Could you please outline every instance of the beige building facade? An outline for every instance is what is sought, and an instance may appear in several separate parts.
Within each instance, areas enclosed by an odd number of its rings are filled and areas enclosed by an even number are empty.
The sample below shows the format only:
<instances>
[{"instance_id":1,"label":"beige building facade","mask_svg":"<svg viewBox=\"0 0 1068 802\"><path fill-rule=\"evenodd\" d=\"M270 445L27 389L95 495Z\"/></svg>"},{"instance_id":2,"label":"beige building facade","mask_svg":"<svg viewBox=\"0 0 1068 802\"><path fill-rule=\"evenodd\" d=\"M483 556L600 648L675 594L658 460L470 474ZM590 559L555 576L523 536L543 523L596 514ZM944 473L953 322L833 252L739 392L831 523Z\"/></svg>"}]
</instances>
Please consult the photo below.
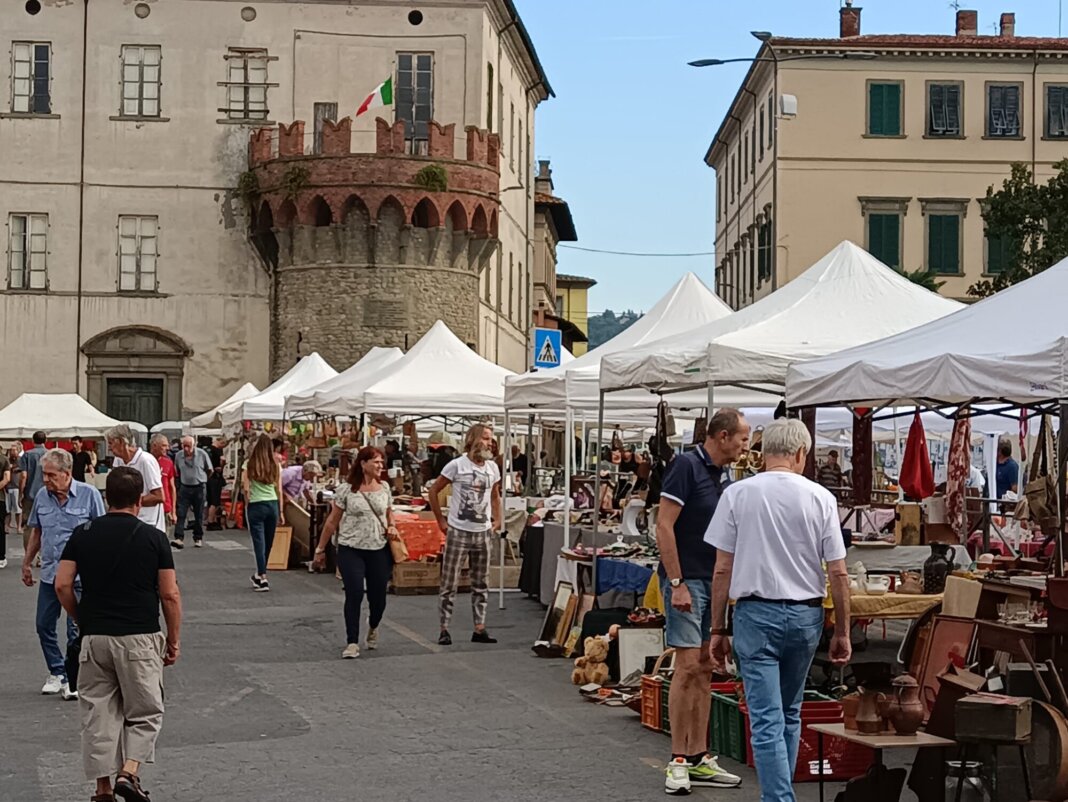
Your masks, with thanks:
<instances>
[{"instance_id":1,"label":"beige building facade","mask_svg":"<svg viewBox=\"0 0 1068 802\"><path fill-rule=\"evenodd\" d=\"M4 276L0 286L0 369L8 378L0 389L0 405L23 392L79 392L110 415L146 422L181 418L215 404L246 380L263 387L302 354L317 348L314 327L279 330L276 266L252 242L257 207L238 185L250 167L250 135L304 120L301 156L318 157L327 123L353 116L362 99L383 80L392 77L396 102L351 121L349 152L380 153L378 116L402 123L399 157L429 160L427 126L435 120L452 140L438 149L464 161L474 135L484 174L470 184L483 207L497 216L480 241L471 279L453 282L458 294L436 299L461 309L471 324L467 339L481 354L518 371L528 361L533 253L534 192L531 171L535 107L552 93L512 0L440 0L426 4L373 0L356 5L319 0L255 2L236 0L151 0L147 2L42 0L6 10L3 39L10 57L0 60L0 80L8 94L0 103L0 217L5 225ZM388 323L416 340L428 326L422 318L392 317ZM286 319L321 315L317 295ZM336 369L343 369L361 353L338 351ZM499 162L487 167L488 139L496 139ZM410 208L397 230L419 225ZM363 299L354 297L346 315L358 314Z\"/></svg>"},{"instance_id":2,"label":"beige building facade","mask_svg":"<svg viewBox=\"0 0 1068 802\"><path fill-rule=\"evenodd\" d=\"M765 41L706 154L706 163L717 171L716 292L735 308L746 306L793 279L843 239L853 240L899 271L931 270L944 285L941 293L964 300L969 286L1004 267L1004 243L986 236L981 207L989 187L999 188L1016 162L1028 165L1040 183L1052 176L1055 162L1068 157L1068 39L1016 37L1014 14L1002 14L997 36L979 36L976 12L959 11L954 35L862 35L860 9L847 4L841 11L839 39L772 38Z\"/></svg>"}]
</instances>

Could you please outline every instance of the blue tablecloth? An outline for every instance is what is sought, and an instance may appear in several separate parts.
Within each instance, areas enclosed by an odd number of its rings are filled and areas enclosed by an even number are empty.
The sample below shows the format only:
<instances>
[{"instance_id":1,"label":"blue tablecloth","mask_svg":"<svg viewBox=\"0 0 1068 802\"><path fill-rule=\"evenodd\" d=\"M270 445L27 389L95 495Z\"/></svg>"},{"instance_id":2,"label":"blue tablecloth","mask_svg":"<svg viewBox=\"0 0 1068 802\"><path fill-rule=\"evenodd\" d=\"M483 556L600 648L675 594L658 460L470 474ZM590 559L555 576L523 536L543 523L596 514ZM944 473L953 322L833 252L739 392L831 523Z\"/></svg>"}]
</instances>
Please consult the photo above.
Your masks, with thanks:
<instances>
[{"instance_id":1,"label":"blue tablecloth","mask_svg":"<svg viewBox=\"0 0 1068 802\"><path fill-rule=\"evenodd\" d=\"M597 595L611 591L643 594L653 574L654 569L625 560L600 557L597 563Z\"/></svg>"}]
</instances>

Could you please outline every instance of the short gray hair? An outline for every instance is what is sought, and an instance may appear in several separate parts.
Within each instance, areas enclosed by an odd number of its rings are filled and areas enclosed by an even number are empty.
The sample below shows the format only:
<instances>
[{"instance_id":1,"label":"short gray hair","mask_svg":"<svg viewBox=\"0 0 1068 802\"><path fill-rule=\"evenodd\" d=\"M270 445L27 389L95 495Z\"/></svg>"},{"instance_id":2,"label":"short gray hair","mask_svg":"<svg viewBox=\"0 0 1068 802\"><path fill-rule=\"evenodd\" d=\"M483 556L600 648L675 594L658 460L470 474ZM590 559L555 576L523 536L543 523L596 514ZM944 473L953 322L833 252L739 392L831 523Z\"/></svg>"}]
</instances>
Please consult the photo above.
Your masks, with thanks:
<instances>
[{"instance_id":1,"label":"short gray hair","mask_svg":"<svg viewBox=\"0 0 1068 802\"><path fill-rule=\"evenodd\" d=\"M71 454L65 449L54 448L47 451L41 458L42 463L47 462L60 471L68 473L72 472L73 464L73 459Z\"/></svg>"},{"instance_id":2,"label":"short gray hair","mask_svg":"<svg viewBox=\"0 0 1068 802\"><path fill-rule=\"evenodd\" d=\"M792 457L800 448L809 453L812 447L812 438L806 426L801 420L781 418L770 423L764 428L761 441L762 452L766 456L775 456Z\"/></svg>"},{"instance_id":3,"label":"short gray hair","mask_svg":"<svg viewBox=\"0 0 1068 802\"><path fill-rule=\"evenodd\" d=\"M105 439L108 441L118 440L128 445L135 446L137 442L132 430L127 424L120 424L109 429L105 433Z\"/></svg>"},{"instance_id":4,"label":"short gray hair","mask_svg":"<svg viewBox=\"0 0 1068 802\"><path fill-rule=\"evenodd\" d=\"M195 447L196 443L196 439L191 435L187 434L181 436L179 442L184 444L184 441L188 439Z\"/></svg>"},{"instance_id":5,"label":"short gray hair","mask_svg":"<svg viewBox=\"0 0 1068 802\"><path fill-rule=\"evenodd\" d=\"M155 444L161 442L165 445L169 445L169 441L166 435L162 433L157 433L153 435L150 441L150 446Z\"/></svg>"}]
</instances>

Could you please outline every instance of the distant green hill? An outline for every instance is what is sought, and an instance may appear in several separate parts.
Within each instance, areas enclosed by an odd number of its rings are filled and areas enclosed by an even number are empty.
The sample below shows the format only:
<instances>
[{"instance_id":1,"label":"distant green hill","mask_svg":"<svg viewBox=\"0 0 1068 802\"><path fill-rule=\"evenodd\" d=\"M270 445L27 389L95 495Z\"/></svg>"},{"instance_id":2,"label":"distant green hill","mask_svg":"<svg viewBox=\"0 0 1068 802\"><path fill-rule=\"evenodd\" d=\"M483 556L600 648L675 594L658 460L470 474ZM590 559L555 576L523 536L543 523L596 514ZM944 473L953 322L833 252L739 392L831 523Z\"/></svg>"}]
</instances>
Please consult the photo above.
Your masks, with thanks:
<instances>
[{"instance_id":1,"label":"distant green hill","mask_svg":"<svg viewBox=\"0 0 1068 802\"><path fill-rule=\"evenodd\" d=\"M627 310L618 314L611 310L606 310L600 314L588 317L589 336L589 350L595 348L611 339L626 329L641 317L642 313L631 310Z\"/></svg>"}]
</instances>

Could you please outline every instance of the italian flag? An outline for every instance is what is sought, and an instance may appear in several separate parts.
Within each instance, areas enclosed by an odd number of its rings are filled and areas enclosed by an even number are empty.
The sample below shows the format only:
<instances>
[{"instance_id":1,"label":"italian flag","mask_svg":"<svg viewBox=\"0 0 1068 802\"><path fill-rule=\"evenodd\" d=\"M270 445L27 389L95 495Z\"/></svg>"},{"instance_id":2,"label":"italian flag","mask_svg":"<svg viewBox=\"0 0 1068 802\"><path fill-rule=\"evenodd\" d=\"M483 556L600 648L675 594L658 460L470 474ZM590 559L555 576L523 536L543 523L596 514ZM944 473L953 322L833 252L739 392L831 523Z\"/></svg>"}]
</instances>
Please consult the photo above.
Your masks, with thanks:
<instances>
[{"instance_id":1,"label":"italian flag","mask_svg":"<svg viewBox=\"0 0 1068 802\"><path fill-rule=\"evenodd\" d=\"M390 77L376 87L361 103L356 113L357 117L361 115L372 108L388 106L392 105L393 101L393 94L392 77Z\"/></svg>"}]
</instances>

